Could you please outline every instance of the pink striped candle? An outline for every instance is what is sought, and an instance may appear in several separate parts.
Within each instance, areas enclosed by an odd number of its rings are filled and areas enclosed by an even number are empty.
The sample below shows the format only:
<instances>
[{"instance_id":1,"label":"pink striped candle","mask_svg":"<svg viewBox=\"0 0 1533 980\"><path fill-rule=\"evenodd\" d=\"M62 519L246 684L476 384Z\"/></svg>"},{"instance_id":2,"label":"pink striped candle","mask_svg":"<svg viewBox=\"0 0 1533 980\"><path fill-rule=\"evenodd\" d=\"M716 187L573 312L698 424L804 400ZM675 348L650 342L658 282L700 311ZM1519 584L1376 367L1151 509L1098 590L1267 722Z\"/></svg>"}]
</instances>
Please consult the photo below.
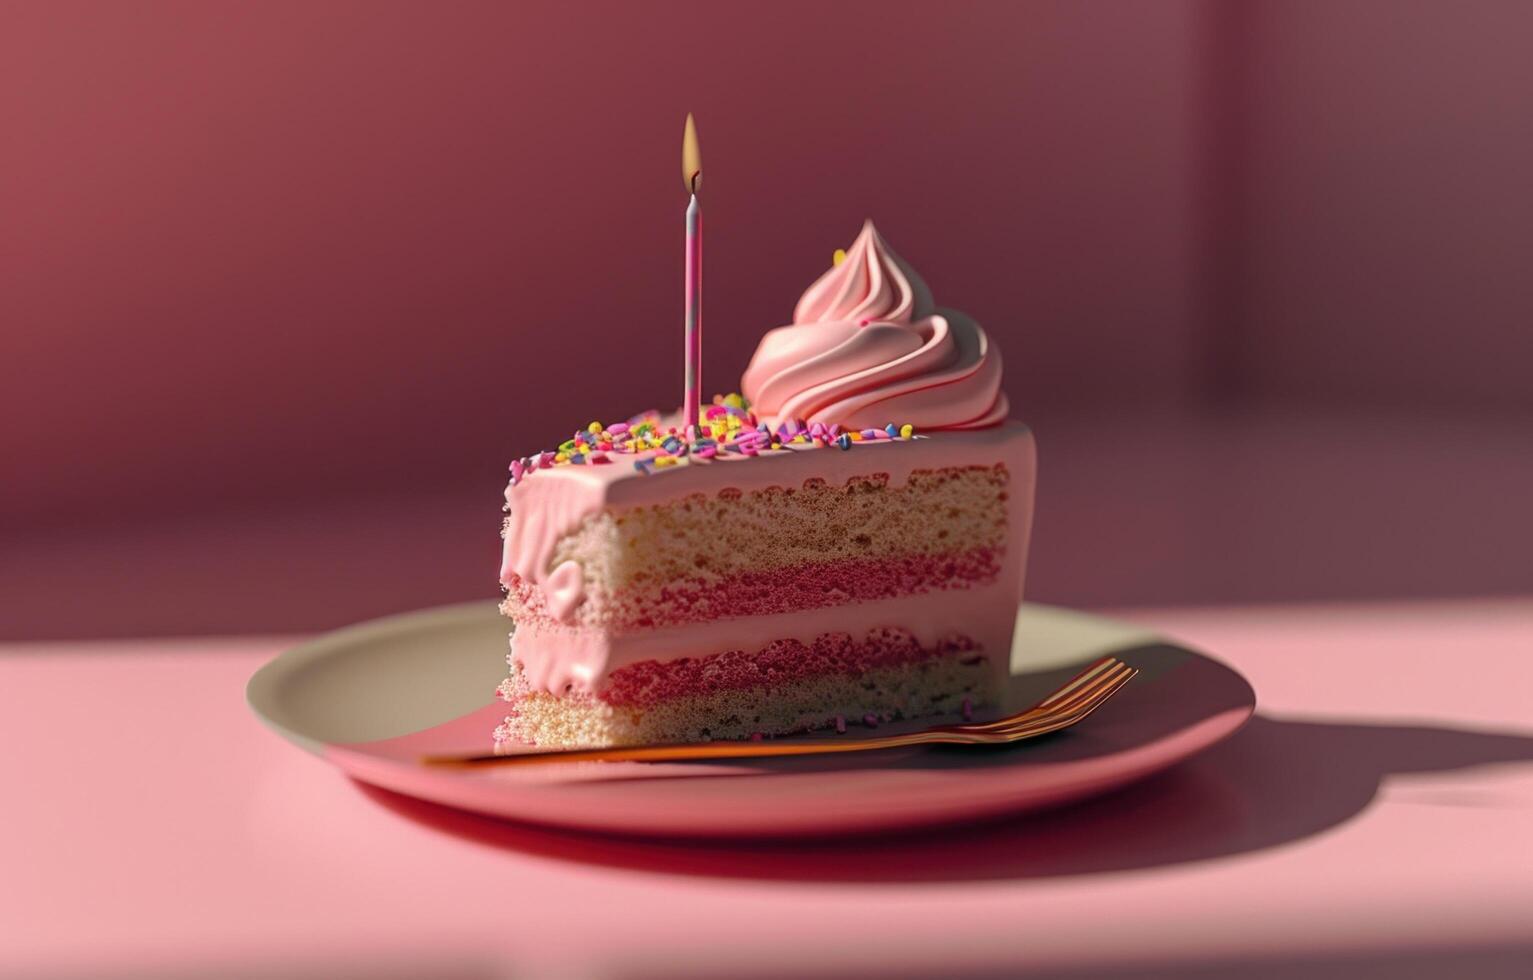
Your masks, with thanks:
<instances>
[{"instance_id":1,"label":"pink striped candle","mask_svg":"<svg viewBox=\"0 0 1533 980\"><path fill-rule=\"evenodd\" d=\"M701 218L698 195L701 179L700 153L694 119L689 112L685 125L683 145L683 178L691 199L686 214L685 278L685 359L683 415L688 438L695 437L698 424L701 395Z\"/></svg>"}]
</instances>

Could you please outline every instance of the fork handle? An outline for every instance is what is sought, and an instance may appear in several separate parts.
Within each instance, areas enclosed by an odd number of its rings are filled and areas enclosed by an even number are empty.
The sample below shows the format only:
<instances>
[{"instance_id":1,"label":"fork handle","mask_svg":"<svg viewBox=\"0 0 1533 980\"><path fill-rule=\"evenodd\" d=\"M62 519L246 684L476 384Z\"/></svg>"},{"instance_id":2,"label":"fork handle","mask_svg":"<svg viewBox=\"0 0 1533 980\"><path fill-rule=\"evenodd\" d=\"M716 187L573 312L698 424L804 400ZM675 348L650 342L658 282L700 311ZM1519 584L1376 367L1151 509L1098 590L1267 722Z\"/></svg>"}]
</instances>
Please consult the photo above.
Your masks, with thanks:
<instances>
[{"instance_id":1,"label":"fork handle","mask_svg":"<svg viewBox=\"0 0 1533 980\"><path fill-rule=\"evenodd\" d=\"M903 747L931 742L925 731L900 735L818 742L729 741L582 749L472 756L424 757L421 762L440 768L475 768L589 761L666 761L827 754Z\"/></svg>"}]
</instances>

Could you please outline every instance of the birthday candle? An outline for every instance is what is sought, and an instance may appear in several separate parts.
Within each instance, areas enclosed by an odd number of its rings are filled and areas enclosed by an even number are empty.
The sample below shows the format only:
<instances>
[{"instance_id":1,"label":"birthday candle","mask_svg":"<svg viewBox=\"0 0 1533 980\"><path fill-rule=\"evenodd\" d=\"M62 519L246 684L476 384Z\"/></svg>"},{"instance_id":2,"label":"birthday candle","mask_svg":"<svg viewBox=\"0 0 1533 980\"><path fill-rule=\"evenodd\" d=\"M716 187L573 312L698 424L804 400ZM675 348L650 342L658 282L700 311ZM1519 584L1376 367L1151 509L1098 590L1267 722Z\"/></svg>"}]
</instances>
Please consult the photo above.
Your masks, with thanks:
<instances>
[{"instance_id":1,"label":"birthday candle","mask_svg":"<svg viewBox=\"0 0 1533 980\"><path fill-rule=\"evenodd\" d=\"M684 129L682 171L685 185L690 197L686 215L685 281L685 321L684 424L689 435L697 428L701 393L701 221L698 195L701 181L701 162L694 118L689 112Z\"/></svg>"}]
</instances>

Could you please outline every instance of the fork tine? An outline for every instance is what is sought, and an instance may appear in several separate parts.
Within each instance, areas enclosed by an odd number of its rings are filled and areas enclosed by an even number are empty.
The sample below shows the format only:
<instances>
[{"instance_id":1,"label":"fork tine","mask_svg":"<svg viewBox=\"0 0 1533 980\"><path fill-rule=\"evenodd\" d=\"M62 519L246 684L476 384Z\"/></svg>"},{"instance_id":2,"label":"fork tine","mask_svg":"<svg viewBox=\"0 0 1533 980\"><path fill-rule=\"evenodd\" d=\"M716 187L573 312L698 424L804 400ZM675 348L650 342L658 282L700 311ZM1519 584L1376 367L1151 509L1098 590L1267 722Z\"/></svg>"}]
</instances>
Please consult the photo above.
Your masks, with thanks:
<instances>
[{"instance_id":1,"label":"fork tine","mask_svg":"<svg viewBox=\"0 0 1533 980\"><path fill-rule=\"evenodd\" d=\"M1007 720L1006 724L996 726L980 734L993 737L1011 738L1015 733L1024 732L1038 726L1055 726L1062 720L1071 720L1083 718L1106 700L1121 687L1123 683L1113 683L1098 690L1089 698L1077 703L1066 709L1052 710L1027 716L1015 716Z\"/></svg>"},{"instance_id":2,"label":"fork tine","mask_svg":"<svg viewBox=\"0 0 1533 980\"><path fill-rule=\"evenodd\" d=\"M1047 711L1069 714L1082 709L1088 710L1109 697L1140 672L1136 668L1120 662L1115 664L1110 671L1103 673L1090 685L1080 689L1068 698L1054 703Z\"/></svg>"},{"instance_id":3,"label":"fork tine","mask_svg":"<svg viewBox=\"0 0 1533 980\"><path fill-rule=\"evenodd\" d=\"M1017 716L1012 719L1012 725L994 728L988 734L1019 738L1030 733L1039 734L1073 725L1093 712L1110 698L1138 673L1137 669L1125 666L1125 670L1117 671L1099 685L1093 686L1090 694L1066 707L1030 717Z\"/></svg>"},{"instance_id":4,"label":"fork tine","mask_svg":"<svg viewBox=\"0 0 1533 980\"><path fill-rule=\"evenodd\" d=\"M1070 694L1078 687L1095 679L1097 675L1112 669L1122 661L1107 655L1088 667L1072 680L1039 703L1038 707L1047 707Z\"/></svg>"},{"instance_id":5,"label":"fork tine","mask_svg":"<svg viewBox=\"0 0 1533 980\"><path fill-rule=\"evenodd\" d=\"M1134 668L1117 660L1112 660L1110 664L1106 664L1099 670L1094 668L1089 680L1080 684L1070 684L1071 690L1066 694L1050 697L1036 709L1036 715L1067 713L1079 705L1097 697L1102 690L1113 686L1135 673Z\"/></svg>"},{"instance_id":6,"label":"fork tine","mask_svg":"<svg viewBox=\"0 0 1533 980\"><path fill-rule=\"evenodd\" d=\"M1099 670L1095 670L1091 679L1080 686L1074 686L1067 695L1053 696L1037 706L1045 712L1067 712L1077 705L1096 697L1101 690L1118 684L1120 678L1125 675L1133 675L1134 669L1118 659L1114 659Z\"/></svg>"},{"instance_id":7,"label":"fork tine","mask_svg":"<svg viewBox=\"0 0 1533 980\"><path fill-rule=\"evenodd\" d=\"M1123 663L1112 656L1106 656L1089 665L1064 685L1046 696L1042 701L1025 711L988 722L980 723L966 723L952 728L968 731L991 731L1011 726L1021 719L1040 716L1063 706L1069 702L1065 700L1081 696L1090 687L1099 681L1105 672L1116 670Z\"/></svg>"},{"instance_id":8,"label":"fork tine","mask_svg":"<svg viewBox=\"0 0 1533 980\"><path fill-rule=\"evenodd\" d=\"M1002 721L1015 723L1028 721L1032 719L1073 713L1081 707L1094 702L1120 687L1136 674L1137 670L1129 665L1119 662L1094 676L1090 682L1076 687L1068 696L1052 701L1048 707L1035 709Z\"/></svg>"}]
</instances>

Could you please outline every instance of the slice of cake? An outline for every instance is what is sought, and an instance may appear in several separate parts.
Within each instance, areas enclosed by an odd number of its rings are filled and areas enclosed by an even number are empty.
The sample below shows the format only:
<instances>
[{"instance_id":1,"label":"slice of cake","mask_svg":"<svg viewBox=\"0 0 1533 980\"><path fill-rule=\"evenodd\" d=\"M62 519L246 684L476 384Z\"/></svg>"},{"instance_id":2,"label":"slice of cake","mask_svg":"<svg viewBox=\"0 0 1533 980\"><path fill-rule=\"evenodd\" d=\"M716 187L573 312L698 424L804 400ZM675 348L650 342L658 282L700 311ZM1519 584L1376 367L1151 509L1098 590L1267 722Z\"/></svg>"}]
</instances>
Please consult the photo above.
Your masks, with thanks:
<instances>
[{"instance_id":1,"label":"slice of cake","mask_svg":"<svg viewBox=\"0 0 1533 980\"><path fill-rule=\"evenodd\" d=\"M1006 677L1032 513L1035 447L1027 427L1007 420L998 353L975 322L960 313L934 309L926 287L867 224L847 255L803 295L791 325L767 333L742 380L743 393L707 407L697 433L653 414L610 425L593 423L557 449L513 462L504 529L503 610L513 621L509 676L499 691L510 707L496 741L557 747L754 737L968 710L997 700Z\"/></svg>"}]
</instances>

